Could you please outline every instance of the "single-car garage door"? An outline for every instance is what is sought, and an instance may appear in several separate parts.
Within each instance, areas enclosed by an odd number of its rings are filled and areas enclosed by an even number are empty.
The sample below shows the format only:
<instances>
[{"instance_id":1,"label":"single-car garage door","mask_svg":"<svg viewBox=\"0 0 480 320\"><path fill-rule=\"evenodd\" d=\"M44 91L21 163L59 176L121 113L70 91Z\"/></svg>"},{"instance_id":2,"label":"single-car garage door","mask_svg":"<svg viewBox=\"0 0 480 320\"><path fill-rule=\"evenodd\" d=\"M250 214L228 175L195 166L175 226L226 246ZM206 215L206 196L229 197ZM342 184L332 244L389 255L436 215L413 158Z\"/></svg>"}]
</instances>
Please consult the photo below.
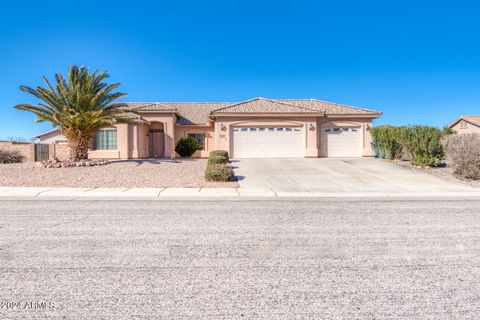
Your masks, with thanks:
<instances>
[{"instance_id":1,"label":"single-car garage door","mask_svg":"<svg viewBox=\"0 0 480 320\"><path fill-rule=\"evenodd\" d=\"M362 153L361 133L360 128L335 127L333 128L324 128L322 134L322 152L324 156L331 157L360 157Z\"/></svg>"},{"instance_id":2,"label":"single-car garage door","mask_svg":"<svg viewBox=\"0 0 480 320\"><path fill-rule=\"evenodd\" d=\"M304 157L305 151L303 144L303 130L299 127L234 127L232 130L232 156L235 158L254 158L277 157Z\"/></svg>"}]
</instances>

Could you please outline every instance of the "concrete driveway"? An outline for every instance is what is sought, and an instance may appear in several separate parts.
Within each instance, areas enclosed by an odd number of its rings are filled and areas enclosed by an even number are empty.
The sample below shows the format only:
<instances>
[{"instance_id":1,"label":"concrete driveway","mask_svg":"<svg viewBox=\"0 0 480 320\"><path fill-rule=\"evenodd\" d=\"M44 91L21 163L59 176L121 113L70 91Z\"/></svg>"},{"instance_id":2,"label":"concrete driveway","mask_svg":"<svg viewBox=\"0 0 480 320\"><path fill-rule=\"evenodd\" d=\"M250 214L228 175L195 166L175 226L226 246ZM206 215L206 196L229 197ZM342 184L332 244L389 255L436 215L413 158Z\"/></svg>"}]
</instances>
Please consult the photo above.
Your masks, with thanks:
<instances>
[{"instance_id":1,"label":"concrete driveway","mask_svg":"<svg viewBox=\"0 0 480 320\"><path fill-rule=\"evenodd\" d=\"M421 172L400 167L382 160L370 158L349 158L343 159L321 158L264 158L262 159L242 159L234 161L235 173L239 180L240 187L244 189L259 190L269 190L284 196L302 194L306 195L325 194L339 195L344 194L363 194L372 196L389 194L415 195L437 193L451 194L456 193L480 192L479 190L468 186L446 180Z\"/></svg>"}]
</instances>

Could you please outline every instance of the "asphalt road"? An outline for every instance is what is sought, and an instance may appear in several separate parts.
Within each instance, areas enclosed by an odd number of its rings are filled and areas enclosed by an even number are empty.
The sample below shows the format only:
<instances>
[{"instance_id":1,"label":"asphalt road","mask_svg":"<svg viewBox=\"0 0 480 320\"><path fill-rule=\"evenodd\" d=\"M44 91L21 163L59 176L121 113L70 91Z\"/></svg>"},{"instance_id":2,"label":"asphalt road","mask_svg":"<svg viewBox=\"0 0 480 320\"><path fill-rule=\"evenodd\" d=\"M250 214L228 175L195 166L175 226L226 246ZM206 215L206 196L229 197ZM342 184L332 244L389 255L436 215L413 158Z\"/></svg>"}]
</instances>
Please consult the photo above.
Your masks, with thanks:
<instances>
[{"instance_id":1,"label":"asphalt road","mask_svg":"<svg viewBox=\"0 0 480 320\"><path fill-rule=\"evenodd\" d=\"M194 202L138 201L0 201L0 319L328 319L480 319L480 201L376 201L364 199L333 201L198 201Z\"/></svg>"}]
</instances>

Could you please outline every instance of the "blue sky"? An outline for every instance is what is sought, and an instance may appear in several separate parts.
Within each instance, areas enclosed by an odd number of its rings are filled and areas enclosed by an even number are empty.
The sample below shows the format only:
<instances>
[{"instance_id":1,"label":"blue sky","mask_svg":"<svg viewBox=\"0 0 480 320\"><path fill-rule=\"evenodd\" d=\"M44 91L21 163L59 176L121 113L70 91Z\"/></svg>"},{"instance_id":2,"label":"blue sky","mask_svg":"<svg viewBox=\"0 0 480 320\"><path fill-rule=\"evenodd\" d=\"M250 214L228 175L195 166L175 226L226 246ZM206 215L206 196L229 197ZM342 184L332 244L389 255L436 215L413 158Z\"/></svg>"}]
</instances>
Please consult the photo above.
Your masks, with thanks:
<instances>
[{"instance_id":1,"label":"blue sky","mask_svg":"<svg viewBox=\"0 0 480 320\"><path fill-rule=\"evenodd\" d=\"M480 114L480 5L472 1L281 1L208 1L65 1L11 1L3 3L0 13L0 109L0 139L12 136L28 138L52 127L47 123L36 124L33 115L12 109L16 103L36 101L17 89L20 84L32 86L40 85L42 75L52 78L55 72L65 72L71 63L111 71L111 80L122 84L121 90L130 94L125 101L238 101L258 96L277 98L315 98L380 110L385 114L375 123L445 125L462 114Z\"/></svg>"}]
</instances>

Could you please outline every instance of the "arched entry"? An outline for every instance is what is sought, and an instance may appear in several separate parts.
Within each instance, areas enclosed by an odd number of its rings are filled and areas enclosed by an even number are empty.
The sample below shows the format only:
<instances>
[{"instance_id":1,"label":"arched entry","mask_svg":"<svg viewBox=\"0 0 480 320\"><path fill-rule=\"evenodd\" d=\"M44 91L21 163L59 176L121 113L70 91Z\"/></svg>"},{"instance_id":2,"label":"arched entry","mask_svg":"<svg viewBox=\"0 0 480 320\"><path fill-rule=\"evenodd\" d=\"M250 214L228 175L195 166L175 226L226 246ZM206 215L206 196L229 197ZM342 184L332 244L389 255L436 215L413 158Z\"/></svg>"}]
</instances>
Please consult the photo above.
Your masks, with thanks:
<instances>
[{"instance_id":1,"label":"arched entry","mask_svg":"<svg viewBox=\"0 0 480 320\"><path fill-rule=\"evenodd\" d=\"M149 155L150 158L163 158L165 151L165 141L164 124L160 122L151 122L149 129L148 137Z\"/></svg>"}]
</instances>

